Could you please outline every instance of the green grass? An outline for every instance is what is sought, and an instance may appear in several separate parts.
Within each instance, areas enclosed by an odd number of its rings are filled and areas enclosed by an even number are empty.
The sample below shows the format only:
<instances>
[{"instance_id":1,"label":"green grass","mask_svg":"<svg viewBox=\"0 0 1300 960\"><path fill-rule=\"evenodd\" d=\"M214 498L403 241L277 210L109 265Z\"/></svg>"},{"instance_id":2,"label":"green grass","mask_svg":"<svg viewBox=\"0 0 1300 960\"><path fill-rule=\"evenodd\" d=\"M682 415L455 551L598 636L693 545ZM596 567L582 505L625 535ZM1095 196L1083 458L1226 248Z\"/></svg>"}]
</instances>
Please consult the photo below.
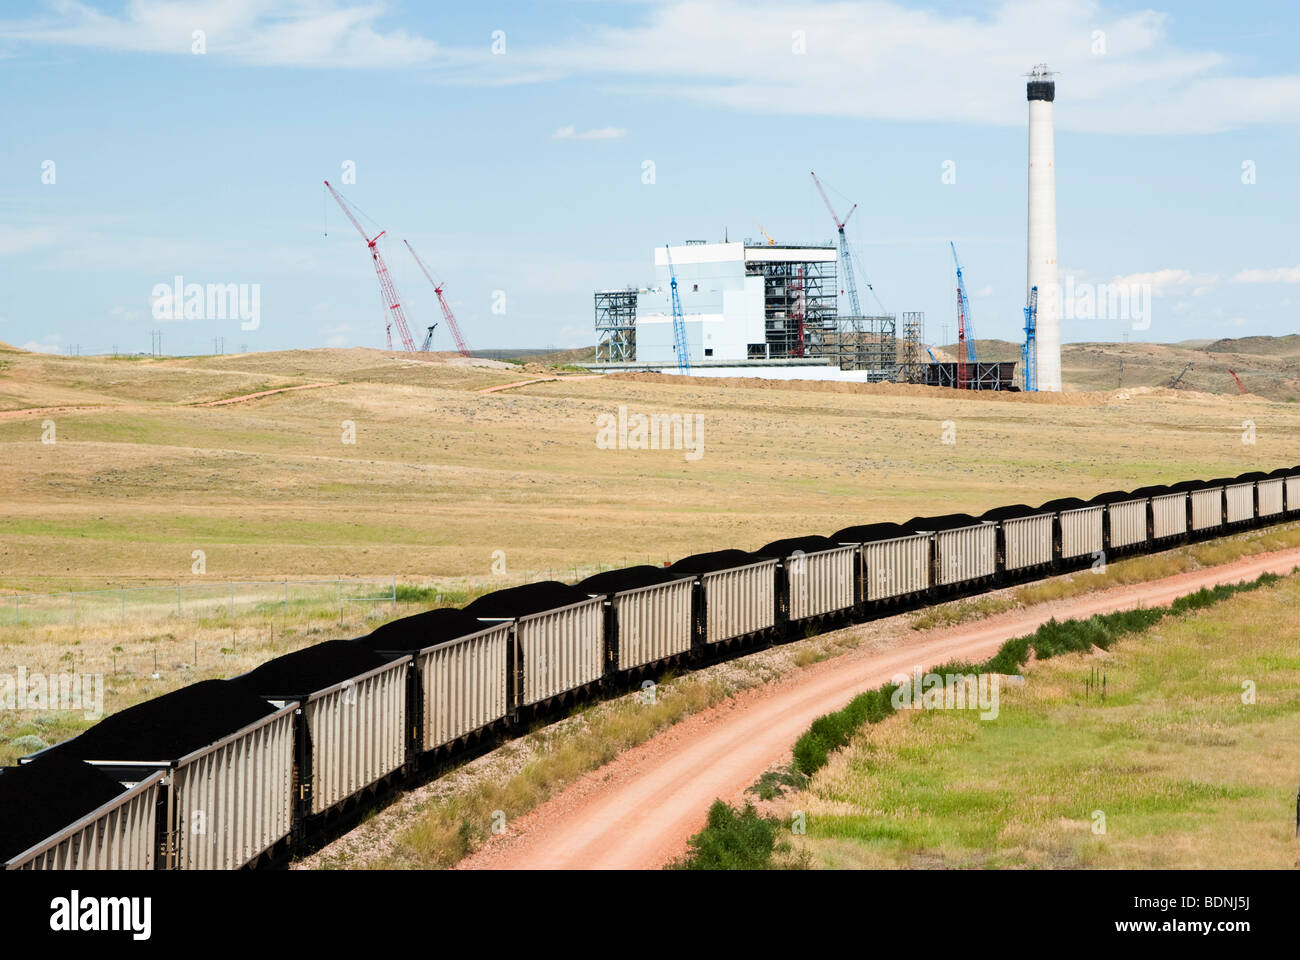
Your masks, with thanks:
<instances>
[{"instance_id":1,"label":"green grass","mask_svg":"<svg viewBox=\"0 0 1300 960\"><path fill-rule=\"evenodd\" d=\"M808 791L788 801L809 811L805 850L823 867L957 866L962 867L1291 867L1298 861L1294 825L1300 730L1300 647L1291 611L1300 599L1300 581L1293 577L1198 592L1161 611L1135 611L1120 620L1069 622L1016 642L1001 652L1009 664L1034 651L1024 688L1003 688L998 719L982 722L974 710L907 710L886 722L863 730L813 778ZM1255 684L1256 702L1242 702L1245 681ZM1105 677L1105 697L1096 682Z\"/></svg>"}]
</instances>

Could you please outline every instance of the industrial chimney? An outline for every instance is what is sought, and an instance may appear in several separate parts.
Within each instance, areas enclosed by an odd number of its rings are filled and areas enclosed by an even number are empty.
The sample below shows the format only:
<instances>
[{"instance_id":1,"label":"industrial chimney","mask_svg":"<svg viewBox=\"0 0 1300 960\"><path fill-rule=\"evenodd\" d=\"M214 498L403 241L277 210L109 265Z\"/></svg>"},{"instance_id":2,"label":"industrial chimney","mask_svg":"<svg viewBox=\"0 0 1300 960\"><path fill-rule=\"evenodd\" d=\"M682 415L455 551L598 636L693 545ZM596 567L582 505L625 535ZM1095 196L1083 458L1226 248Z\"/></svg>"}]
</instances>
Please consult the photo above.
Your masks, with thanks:
<instances>
[{"instance_id":1,"label":"industrial chimney","mask_svg":"<svg viewBox=\"0 0 1300 960\"><path fill-rule=\"evenodd\" d=\"M1054 151L1053 105L1055 93L1054 75L1045 64L1038 64L1028 73L1029 137L1027 271L1026 304L1031 288L1038 286L1036 366L1037 389L1041 391L1061 391L1060 332L1061 301L1058 275Z\"/></svg>"}]
</instances>

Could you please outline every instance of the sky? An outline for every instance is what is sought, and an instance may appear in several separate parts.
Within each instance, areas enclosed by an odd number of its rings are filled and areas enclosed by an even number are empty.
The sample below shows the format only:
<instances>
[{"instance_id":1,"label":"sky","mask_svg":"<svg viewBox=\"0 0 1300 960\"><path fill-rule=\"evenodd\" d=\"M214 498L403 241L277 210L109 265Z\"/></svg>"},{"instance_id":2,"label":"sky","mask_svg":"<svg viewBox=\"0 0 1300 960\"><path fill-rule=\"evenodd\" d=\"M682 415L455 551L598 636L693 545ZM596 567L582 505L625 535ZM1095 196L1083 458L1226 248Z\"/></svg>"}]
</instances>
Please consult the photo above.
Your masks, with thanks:
<instances>
[{"instance_id":1,"label":"sky","mask_svg":"<svg viewBox=\"0 0 1300 960\"><path fill-rule=\"evenodd\" d=\"M756 221L780 242L830 241L835 227L808 174L815 169L840 214L857 203L848 225L866 309L925 312L928 340L952 340L956 318L952 240L961 256L977 336L1020 340L1025 292L1027 110L1023 74L1042 61L1055 71L1059 261L1063 282L1151 291L1149 324L1111 312L1062 320L1063 340L1175 340L1295 333L1300 304L1300 61L1294 51L1300 8L1295 2L1024 0L919 3L744 0L466 4L404 0L5 1L0 9L0 341L49 352L148 352L157 329L167 354L269 349L384 345L384 309L366 245L322 187L327 178L358 208L389 265L417 344L435 321L434 349L452 348L433 290L400 242L408 239L440 282L471 348L573 347L594 343L592 290L653 284L652 248L665 243L760 236ZM185 284L236 284L259 298L255 329L237 317L171 317L159 292L180 276Z\"/></svg>"}]
</instances>

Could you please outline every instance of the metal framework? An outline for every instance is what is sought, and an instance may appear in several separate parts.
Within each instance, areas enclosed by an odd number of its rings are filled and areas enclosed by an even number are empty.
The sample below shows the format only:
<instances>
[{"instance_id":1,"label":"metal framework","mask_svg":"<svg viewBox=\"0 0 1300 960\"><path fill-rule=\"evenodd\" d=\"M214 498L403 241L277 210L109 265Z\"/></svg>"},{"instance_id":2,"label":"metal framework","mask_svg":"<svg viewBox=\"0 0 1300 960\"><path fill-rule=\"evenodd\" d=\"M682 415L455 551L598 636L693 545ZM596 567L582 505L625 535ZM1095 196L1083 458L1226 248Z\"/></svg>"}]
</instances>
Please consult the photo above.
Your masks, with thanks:
<instances>
[{"instance_id":1,"label":"metal framework","mask_svg":"<svg viewBox=\"0 0 1300 960\"><path fill-rule=\"evenodd\" d=\"M764 277L765 341L764 345L750 344L750 358L788 358L837 356L839 337L836 268L835 262L751 261L746 264L746 274Z\"/></svg>"},{"instance_id":2,"label":"metal framework","mask_svg":"<svg viewBox=\"0 0 1300 960\"><path fill-rule=\"evenodd\" d=\"M965 364L965 379L959 382L958 363L950 362L929 363L925 365L924 385L974 390L1019 390L1015 362L978 362Z\"/></svg>"},{"instance_id":3,"label":"metal framework","mask_svg":"<svg viewBox=\"0 0 1300 960\"><path fill-rule=\"evenodd\" d=\"M924 382L924 361L922 357L924 334L924 312L904 312L902 316L903 328L903 339L902 354L899 366L899 381L914 384Z\"/></svg>"},{"instance_id":4,"label":"metal framework","mask_svg":"<svg viewBox=\"0 0 1300 960\"><path fill-rule=\"evenodd\" d=\"M594 295L596 343L596 363L630 363L636 361L636 320L638 293L636 288L596 291Z\"/></svg>"}]
</instances>

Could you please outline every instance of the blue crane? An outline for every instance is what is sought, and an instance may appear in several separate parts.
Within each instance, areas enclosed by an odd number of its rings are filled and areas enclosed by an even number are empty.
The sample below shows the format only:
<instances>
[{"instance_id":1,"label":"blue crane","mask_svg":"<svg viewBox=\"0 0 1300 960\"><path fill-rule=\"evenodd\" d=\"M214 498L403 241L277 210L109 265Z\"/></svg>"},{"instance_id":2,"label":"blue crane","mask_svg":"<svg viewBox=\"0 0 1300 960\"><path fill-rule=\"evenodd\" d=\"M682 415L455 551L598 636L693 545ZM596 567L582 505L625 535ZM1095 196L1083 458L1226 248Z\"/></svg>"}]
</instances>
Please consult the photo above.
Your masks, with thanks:
<instances>
[{"instance_id":1,"label":"blue crane","mask_svg":"<svg viewBox=\"0 0 1300 960\"><path fill-rule=\"evenodd\" d=\"M966 362L973 364L977 363L974 331L967 288L963 276L963 271L953 242L950 242L956 269L959 297L959 341L958 348L959 354L964 344L966 354Z\"/></svg>"},{"instance_id":2,"label":"blue crane","mask_svg":"<svg viewBox=\"0 0 1300 960\"><path fill-rule=\"evenodd\" d=\"M1036 323L1038 303L1038 289L1036 285L1031 288L1028 305L1024 310L1025 324L1025 342L1021 349L1024 390L1028 392L1037 392L1036 359Z\"/></svg>"},{"instance_id":3,"label":"blue crane","mask_svg":"<svg viewBox=\"0 0 1300 960\"><path fill-rule=\"evenodd\" d=\"M672 309L675 344L679 373L690 374L690 361L686 338L684 319L678 289L678 283L672 263L670 247L665 246L668 267L670 272Z\"/></svg>"}]
</instances>

